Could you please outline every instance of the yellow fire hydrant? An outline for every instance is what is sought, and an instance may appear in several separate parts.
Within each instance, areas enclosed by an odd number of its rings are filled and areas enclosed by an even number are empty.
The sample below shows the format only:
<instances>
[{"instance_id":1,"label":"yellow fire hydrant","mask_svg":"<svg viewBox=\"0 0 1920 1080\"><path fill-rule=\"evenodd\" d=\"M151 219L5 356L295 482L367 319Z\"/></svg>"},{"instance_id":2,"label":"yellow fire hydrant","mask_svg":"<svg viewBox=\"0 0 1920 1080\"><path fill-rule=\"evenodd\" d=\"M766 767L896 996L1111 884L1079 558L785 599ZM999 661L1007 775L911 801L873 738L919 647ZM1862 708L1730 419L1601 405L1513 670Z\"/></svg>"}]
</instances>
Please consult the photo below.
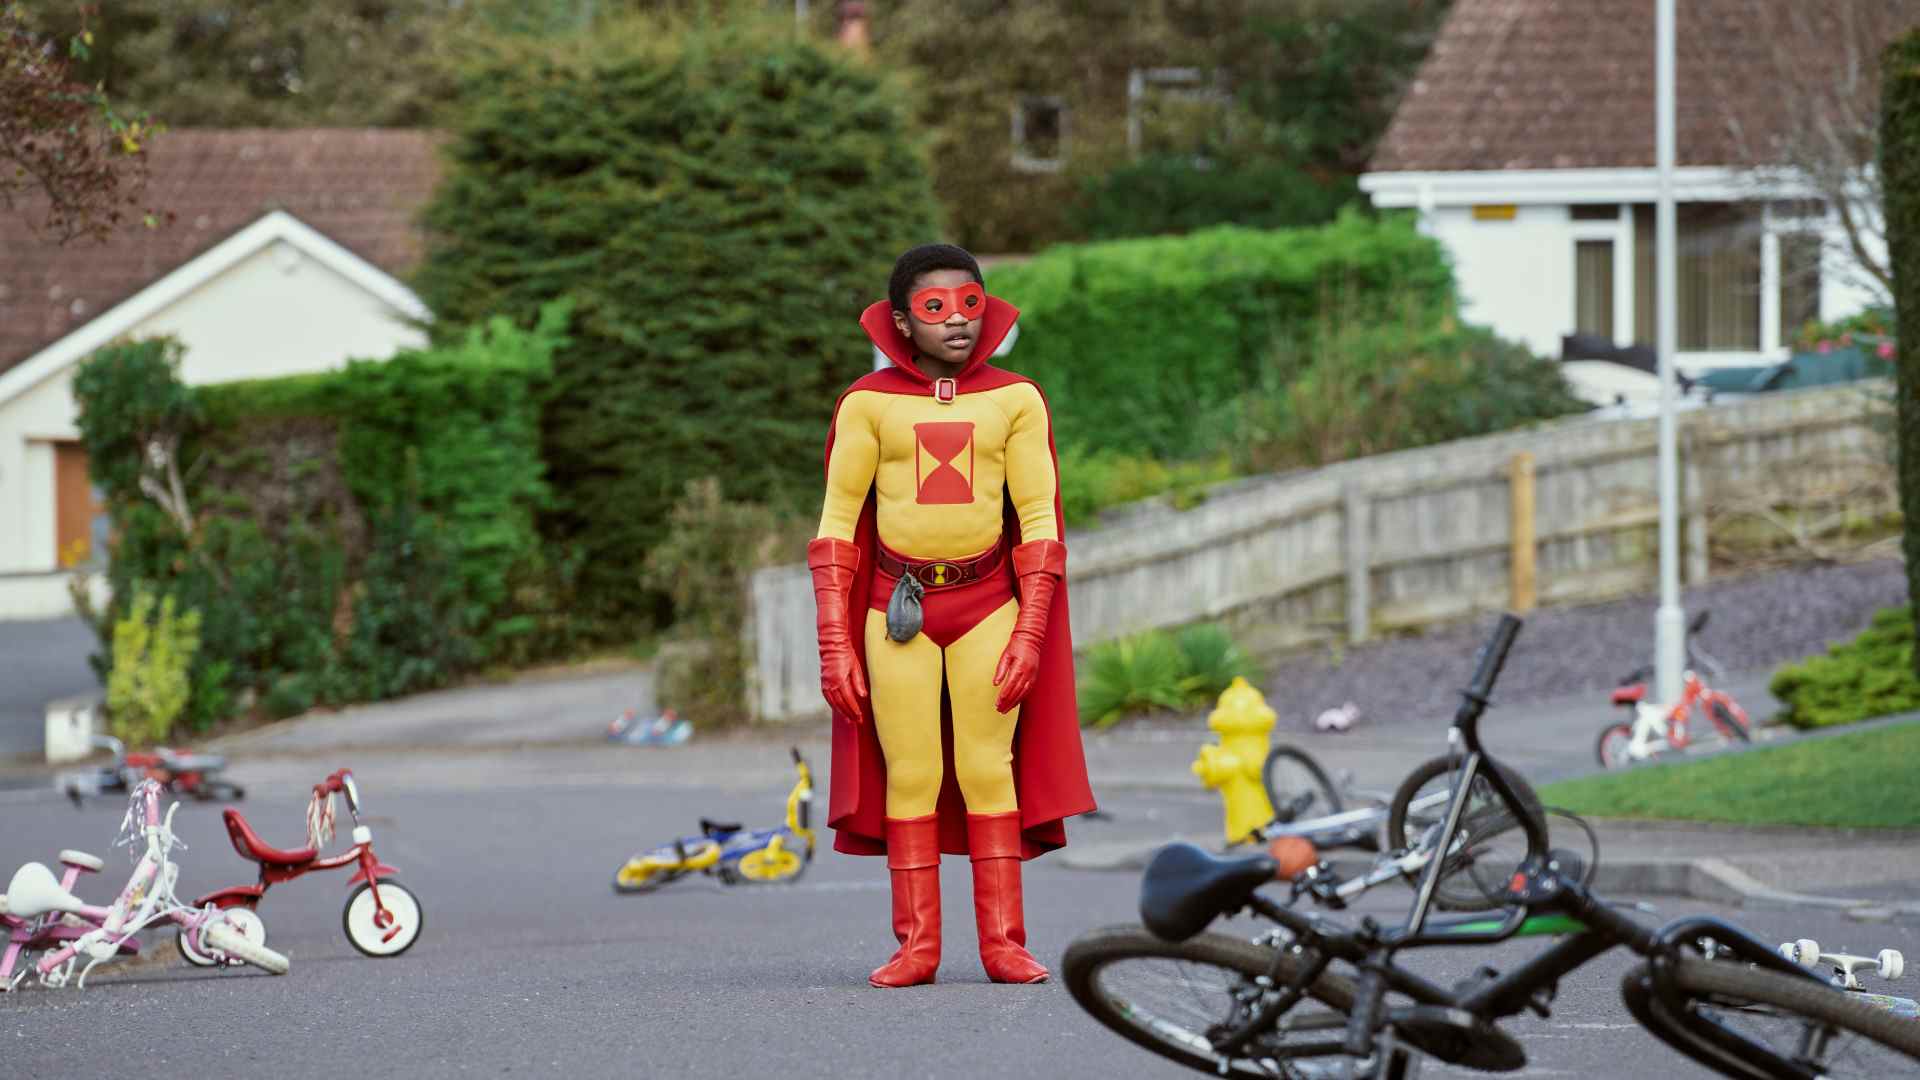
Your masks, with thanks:
<instances>
[{"instance_id":1,"label":"yellow fire hydrant","mask_svg":"<svg viewBox=\"0 0 1920 1080\"><path fill-rule=\"evenodd\" d=\"M1204 744L1191 768L1205 786L1219 790L1224 800L1226 841L1230 844L1244 841L1274 818L1274 811L1264 789L1262 772L1269 749L1269 735L1276 722L1276 714L1266 703L1262 694L1238 676L1220 696L1207 724L1220 738L1219 744Z\"/></svg>"}]
</instances>

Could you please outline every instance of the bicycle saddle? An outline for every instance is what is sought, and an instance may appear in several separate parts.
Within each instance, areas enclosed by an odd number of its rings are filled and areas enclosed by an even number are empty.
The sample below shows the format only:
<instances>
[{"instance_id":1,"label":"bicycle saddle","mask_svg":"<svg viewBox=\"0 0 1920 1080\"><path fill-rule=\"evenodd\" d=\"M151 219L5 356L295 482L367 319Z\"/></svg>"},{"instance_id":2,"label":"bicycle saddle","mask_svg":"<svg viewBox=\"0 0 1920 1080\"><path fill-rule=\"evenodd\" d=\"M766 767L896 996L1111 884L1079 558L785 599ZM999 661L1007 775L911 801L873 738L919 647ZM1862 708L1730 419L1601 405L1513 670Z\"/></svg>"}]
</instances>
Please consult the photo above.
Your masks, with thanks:
<instances>
[{"instance_id":1,"label":"bicycle saddle","mask_svg":"<svg viewBox=\"0 0 1920 1080\"><path fill-rule=\"evenodd\" d=\"M713 836L738 832L744 827L739 823L716 822L703 817L699 820L703 835Z\"/></svg>"},{"instance_id":2,"label":"bicycle saddle","mask_svg":"<svg viewBox=\"0 0 1920 1080\"><path fill-rule=\"evenodd\" d=\"M297 865L311 861L317 857L318 851L313 847L289 850L276 849L261 840L242 816L235 810L230 808L223 811L223 819L236 850L243 858L260 863L285 866Z\"/></svg>"},{"instance_id":3,"label":"bicycle saddle","mask_svg":"<svg viewBox=\"0 0 1920 1080\"><path fill-rule=\"evenodd\" d=\"M1612 691L1611 700L1613 704L1618 705L1635 704L1645 699L1647 688L1644 683L1638 683L1633 685L1620 687Z\"/></svg>"},{"instance_id":4,"label":"bicycle saddle","mask_svg":"<svg viewBox=\"0 0 1920 1080\"><path fill-rule=\"evenodd\" d=\"M1183 941L1201 932L1218 915L1241 908L1259 886L1274 880L1278 863L1266 853L1235 859L1219 859L1191 844L1175 843L1161 849L1149 863L1142 881L1139 908L1143 924L1155 935L1169 941Z\"/></svg>"},{"instance_id":5,"label":"bicycle saddle","mask_svg":"<svg viewBox=\"0 0 1920 1080\"><path fill-rule=\"evenodd\" d=\"M31 919L52 911L75 912L82 910L84 903L61 886L51 871L42 863L30 862L17 869L6 892L8 913L17 918Z\"/></svg>"}]
</instances>

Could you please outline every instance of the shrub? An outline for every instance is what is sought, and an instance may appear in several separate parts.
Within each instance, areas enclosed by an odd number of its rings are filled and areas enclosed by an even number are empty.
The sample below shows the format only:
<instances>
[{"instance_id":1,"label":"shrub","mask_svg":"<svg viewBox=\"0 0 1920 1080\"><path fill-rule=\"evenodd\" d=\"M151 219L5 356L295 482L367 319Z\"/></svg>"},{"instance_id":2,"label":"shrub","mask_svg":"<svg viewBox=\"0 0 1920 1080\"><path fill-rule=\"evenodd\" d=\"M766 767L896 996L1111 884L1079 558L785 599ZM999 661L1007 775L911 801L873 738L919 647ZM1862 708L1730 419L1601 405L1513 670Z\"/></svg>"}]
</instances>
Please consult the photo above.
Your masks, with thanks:
<instances>
[{"instance_id":1,"label":"shrub","mask_svg":"<svg viewBox=\"0 0 1920 1080\"><path fill-rule=\"evenodd\" d=\"M1022 309L1021 334L1009 364L1040 382L1049 397L1058 442L1174 460L1215 453L1226 435L1206 420L1258 378L1264 354L1276 337L1303 331L1336 291L1350 294L1356 307L1382 306L1391 296L1440 316L1452 312L1454 287L1440 248L1401 218L1371 219L1349 211L1322 228L1269 231L1222 227L1182 236L1056 247L1024 264L999 268L989 275L989 287Z\"/></svg>"},{"instance_id":2,"label":"shrub","mask_svg":"<svg viewBox=\"0 0 1920 1080\"><path fill-rule=\"evenodd\" d=\"M1769 691L1785 705L1781 718L1799 728L1812 728L1839 725L1920 708L1920 678L1914 674L1915 629L1911 610L1903 607L1879 610L1866 630L1850 642L1831 645L1826 654L1783 667L1771 679Z\"/></svg>"},{"instance_id":3,"label":"shrub","mask_svg":"<svg viewBox=\"0 0 1920 1080\"><path fill-rule=\"evenodd\" d=\"M1072 233L1091 241L1180 233L1221 224L1266 229L1319 225L1332 219L1339 209L1355 200L1358 188L1349 177L1320 182L1298 167L1275 163L1224 164L1201 168L1188 156L1155 156L1125 165L1084 184L1080 201L1068 216Z\"/></svg>"},{"instance_id":4,"label":"shrub","mask_svg":"<svg viewBox=\"0 0 1920 1080\"><path fill-rule=\"evenodd\" d=\"M161 337L112 343L98 351L77 369L72 382L75 399L86 403L76 422L90 463L90 480L101 489L108 504L141 499L140 480L151 468L151 446L171 447L202 421L202 409L196 394L181 381L178 374L185 348L174 338Z\"/></svg>"},{"instance_id":5,"label":"shrub","mask_svg":"<svg viewBox=\"0 0 1920 1080\"><path fill-rule=\"evenodd\" d=\"M611 637L653 620L660 606L635 569L666 534L669 512L687 477L718 476L727 499L817 505L823 432L837 394L870 367L870 349L854 320L879 295L896 255L935 236L932 190L898 89L873 66L803 35L759 5L735 4L692 27L653 20L611 20L588 35L558 39L504 39L469 64L462 77L446 178L425 215L431 242L415 285L441 321L456 324L499 313L527 325L543 303L565 296L580 304L571 343L556 356L556 388L544 411L544 455L557 499L541 526L561 547L583 551L574 599Z\"/></svg>"},{"instance_id":6,"label":"shrub","mask_svg":"<svg viewBox=\"0 0 1920 1080\"><path fill-rule=\"evenodd\" d=\"M1557 366L1481 328L1429 322L1424 311L1407 310L1399 320L1358 318L1358 304L1337 304L1301 337L1283 337L1270 347L1256 385L1224 410L1221 425L1235 432L1230 444L1238 468L1251 472L1314 465L1494 432L1590 408L1570 392Z\"/></svg>"},{"instance_id":7,"label":"shrub","mask_svg":"<svg viewBox=\"0 0 1920 1080\"><path fill-rule=\"evenodd\" d=\"M742 720L747 696L746 665L742 639L747 591L753 570L778 561L804 543L799 522L784 521L767 506L727 500L717 479L707 478L688 483L670 515L666 537L647 557L642 580L670 598L677 614L671 645L660 657L659 700L696 725L723 726Z\"/></svg>"},{"instance_id":8,"label":"shrub","mask_svg":"<svg viewBox=\"0 0 1920 1080\"><path fill-rule=\"evenodd\" d=\"M127 606L126 614L114 623L112 644L115 661L106 685L106 702L110 732L130 746L144 746L165 741L186 708L191 692L189 670L200 643L201 615L194 610L181 611L174 597L168 595L158 601L148 588L138 588Z\"/></svg>"},{"instance_id":9,"label":"shrub","mask_svg":"<svg viewBox=\"0 0 1920 1080\"><path fill-rule=\"evenodd\" d=\"M1195 702L1205 702L1216 698L1230 686L1237 677L1253 681L1260 677L1259 669L1226 629L1216 624L1196 624L1183 629L1176 634L1175 641L1183 659L1183 669L1193 683L1191 693Z\"/></svg>"},{"instance_id":10,"label":"shrub","mask_svg":"<svg viewBox=\"0 0 1920 1080\"><path fill-rule=\"evenodd\" d=\"M1105 728L1130 713L1156 709L1179 710L1190 702L1193 684L1184 671L1184 658L1171 636L1163 632L1151 632L1102 643L1090 650L1088 674L1077 691L1082 722Z\"/></svg>"},{"instance_id":11,"label":"shrub","mask_svg":"<svg viewBox=\"0 0 1920 1080\"><path fill-rule=\"evenodd\" d=\"M1079 682L1078 699L1082 723L1105 728L1131 713L1155 710L1183 710L1211 701L1237 677L1258 678L1259 671L1224 628L1202 624L1189 627L1175 634L1157 630L1102 643L1089 650L1087 676Z\"/></svg>"},{"instance_id":12,"label":"shrub","mask_svg":"<svg viewBox=\"0 0 1920 1080\"><path fill-rule=\"evenodd\" d=\"M1839 320L1829 322L1809 321L1795 333L1792 344L1796 351L1805 352L1827 351L1835 347L1861 346L1872 348L1879 358L1890 359L1894 351L1896 316L1892 309L1876 306Z\"/></svg>"},{"instance_id":13,"label":"shrub","mask_svg":"<svg viewBox=\"0 0 1920 1080\"><path fill-rule=\"evenodd\" d=\"M1226 456L1187 462L1164 463L1155 459L1109 450L1088 450L1081 446L1067 446L1060 451L1059 478L1063 512L1068 525L1091 525L1103 509L1167 493L1176 507L1187 508L1200 502L1208 485L1231 478L1233 467Z\"/></svg>"},{"instance_id":14,"label":"shrub","mask_svg":"<svg viewBox=\"0 0 1920 1080\"><path fill-rule=\"evenodd\" d=\"M123 666L115 630L142 589L164 594L200 617L200 647L192 656L185 724L199 731L250 701L274 716L438 686L496 656L534 651L529 632L553 621L526 601L564 597L525 584L557 562L543 554L533 516L548 498L538 451L538 408L567 312L549 308L531 333L499 321L434 349L403 352L383 363L355 362L342 372L190 389L172 375L165 343L140 342L103 351L83 364L74 382L95 471L116 527L108 571L115 600L95 621L105 646L104 677ZM178 447L168 472L147 465L154 441Z\"/></svg>"}]
</instances>

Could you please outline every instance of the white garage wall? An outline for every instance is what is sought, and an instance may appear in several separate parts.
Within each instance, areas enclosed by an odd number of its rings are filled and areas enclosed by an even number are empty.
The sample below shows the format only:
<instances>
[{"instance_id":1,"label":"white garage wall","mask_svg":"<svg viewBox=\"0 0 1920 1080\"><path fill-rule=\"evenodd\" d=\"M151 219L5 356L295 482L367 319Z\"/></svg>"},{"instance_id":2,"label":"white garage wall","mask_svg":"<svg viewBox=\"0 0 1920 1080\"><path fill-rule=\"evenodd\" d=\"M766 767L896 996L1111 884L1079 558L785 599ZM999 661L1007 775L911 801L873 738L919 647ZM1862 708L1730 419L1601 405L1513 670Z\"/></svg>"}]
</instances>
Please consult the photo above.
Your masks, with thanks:
<instances>
[{"instance_id":1,"label":"white garage wall","mask_svg":"<svg viewBox=\"0 0 1920 1080\"><path fill-rule=\"evenodd\" d=\"M352 358L386 358L399 349L424 345L426 336L403 319L425 311L396 281L284 214L275 214L201 258L215 264L190 264L76 332L71 341L98 333L119 312L140 310L140 317L118 332L135 338L171 334L186 345L182 375L191 384L284 376L339 368ZM13 392L0 403L0 594L0 617L42 617L64 614L65 594L38 577L56 569L53 441L78 438L71 381L78 362L44 363L64 342L8 373ZM21 383L29 371L38 371L37 381ZM167 285L162 304L151 301Z\"/></svg>"},{"instance_id":2,"label":"white garage wall","mask_svg":"<svg viewBox=\"0 0 1920 1080\"><path fill-rule=\"evenodd\" d=\"M284 240L275 242L222 272L170 306L141 322L132 332L135 337L173 335L187 344L182 376L188 383L199 384L308 373L342 367L350 357L385 358L400 348L424 345L425 335L399 322L401 312Z\"/></svg>"},{"instance_id":3,"label":"white garage wall","mask_svg":"<svg viewBox=\"0 0 1920 1080\"><path fill-rule=\"evenodd\" d=\"M1558 357L1563 335L1572 329L1574 284L1573 227L1567 205L1518 205L1512 221L1475 221L1470 206L1440 206L1422 213L1423 229L1442 243L1453 260L1465 320L1491 328L1502 336L1522 342L1539 356Z\"/></svg>"}]
</instances>

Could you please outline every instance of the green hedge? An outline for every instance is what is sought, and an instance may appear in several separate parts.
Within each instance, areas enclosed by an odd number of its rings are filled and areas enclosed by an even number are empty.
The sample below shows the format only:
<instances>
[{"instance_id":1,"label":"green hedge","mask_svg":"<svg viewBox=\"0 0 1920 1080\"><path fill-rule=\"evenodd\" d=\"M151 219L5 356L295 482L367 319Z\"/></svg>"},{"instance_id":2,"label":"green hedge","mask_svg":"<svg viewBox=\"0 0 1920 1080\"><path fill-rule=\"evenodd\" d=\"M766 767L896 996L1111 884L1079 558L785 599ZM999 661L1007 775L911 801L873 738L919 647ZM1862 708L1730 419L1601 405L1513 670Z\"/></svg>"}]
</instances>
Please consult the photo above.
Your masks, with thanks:
<instances>
[{"instance_id":1,"label":"green hedge","mask_svg":"<svg viewBox=\"0 0 1920 1080\"><path fill-rule=\"evenodd\" d=\"M1915 629L1909 608L1887 608L1876 613L1868 629L1852 641L1830 646L1827 655L1813 657L1778 670L1770 681L1770 692L1784 704L1783 719L1800 728L1811 728L1846 724L1885 715L1920 709L1920 678L1914 674Z\"/></svg>"},{"instance_id":2,"label":"green hedge","mask_svg":"<svg viewBox=\"0 0 1920 1080\"><path fill-rule=\"evenodd\" d=\"M1883 56L1879 170L1883 185L1890 263L1894 279L1897 328L1896 415L1900 498L1905 523L1904 542L1911 620L1920 622L1920 453L1920 451L1920 29L1894 40ZM1920 655L1910 658L1910 670L1920 678Z\"/></svg>"},{"instance_id":3,"label":"green hedge","mask_svg":"<svg viewBox=\"0 0 1920 1080\"><path fill-rule=\"evenodd\" d=\"M549 497L539 453L538 418L568 313L556 304L527 332L500 320L438 348L401 352L387 362L356 361L341 372L195 388L177 381L178 346L157 340L110 347L84 363L74 383L92 466L117 528L108 563L114 606L96 616L111 669L111 630L142 592L166 596L202 617L186 723L197 730L249 706L275 716L432 687L494 659L526 656L550 649L565 625L564 573L547 562L534 519ZM175 436L191 525L141 490L142 449L157 431Z\"/></svg>"},{"instance_id":4,"label":"green hedge","mask_svg":"<svg viewBox=\"0 0 1920 1080\"><path fill-rule=\"evenodd\" d=\"M1359 196L1357 186L1351 177L1339 176L1322 182L1295 165L1265 162L1197 167L1190 157L1157 156L1125 165L1083 183L1080 200L1068 214L1070 232L1091 241L1181 233L1224 224L1263 229L1311 226L1327 222Z\"/></svg>"},{"instance_id":5,"label":"green hedge","mask_svg":"<svg viewBox=\"0 0 1920 1080\"><path fill-rule=\"evenodd\" d=\"M1501 339L1485 328L1459 325L1451 319L1429 324L1423 312L1407 311L1397 318L1376 308L1341 305L1314 324L1303 339L1279 341L1269 352L1256 384L1224 411L1217 427L1231 435L1226 447L1238 471L1250 473L1311 466L1497 432L1591 408L1570 391L1557 364L1537 358L1521 345Z\"/></svg>"},{"instance_id":6,"label":"green hedge","mask_svg":"<svg viewBox=\"0 0 1920 1080\"><path fill-rule=\"evenodd\" d=\"M1411 305L1438 318L1454 310L1452 276L1440 248L1402 217L1375 219L1347 211L1331 224L1311 229L1264 231L1224 226L1183 236L1056 247L1026 263L997 269L989 275L990 288L1022 309L1020 336L1009 365L1036 378L1047 391L1060 443L1174 459L1206 455L1221 447L1225 436L1207 419L1255 383L1274 341L1303 333L1317 314L1338 299L1361 309Z\"/></svg>"},{"instance_id":7,"label":"green hedge","mask_svg":"<svg viewBox=\"0 0 1920 1080\"><path fill-rule=\"evenodd\" d=\"M557 501L541 525L550 539L585 552L578 608L613 636L655 619L665 601L641 581L645 556L665 535L670 510L691 478L718 477L727 500L818 507L824 429L836 396L870 367L870 349L854 323L862 309L881 294L895 256L935 237L933 193L898 91L874 67L792 32L792 21L732 6L705 28L616 19L583 40L504 42L464 72L446 178L427 213L431 246L415 284L440 320L457 324L499 312L524 324L543 303L563 295L579 302L572 343L556 356L556 389L543 418L544 451Z\"/></svg>"}]
</instances>

